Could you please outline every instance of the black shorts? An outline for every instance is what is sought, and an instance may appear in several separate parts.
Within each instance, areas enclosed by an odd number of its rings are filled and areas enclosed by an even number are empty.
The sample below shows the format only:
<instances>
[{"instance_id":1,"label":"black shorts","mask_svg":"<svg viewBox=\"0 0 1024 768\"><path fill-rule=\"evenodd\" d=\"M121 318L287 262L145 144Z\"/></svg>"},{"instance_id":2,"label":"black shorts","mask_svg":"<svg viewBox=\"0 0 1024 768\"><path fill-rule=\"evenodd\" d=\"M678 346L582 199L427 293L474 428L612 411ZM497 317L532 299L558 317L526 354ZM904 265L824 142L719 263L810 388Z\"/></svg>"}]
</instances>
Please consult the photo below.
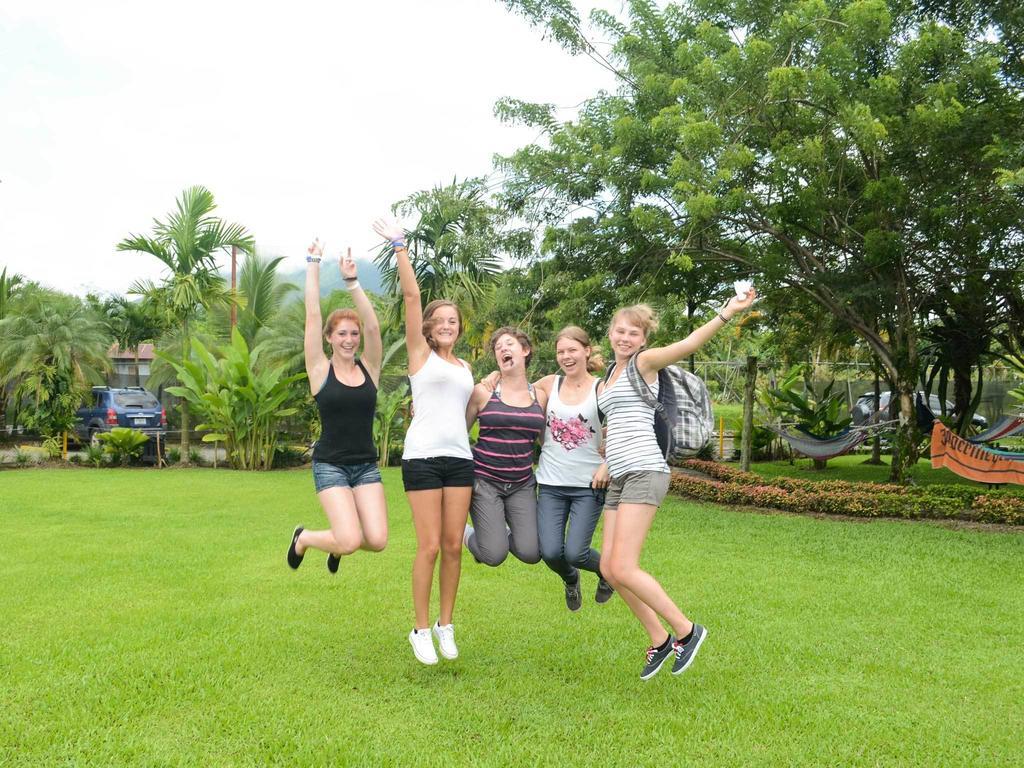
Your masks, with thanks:
<instances>
[{"instance_id":1,"label":"black shorts","mask_svg":"<svg viewBox=\"0 0 1024 768\"><path fill-rule=\"evenodd\" d=\"M470 459L451 457L431 457L433 458L402 460L402 477L405 491L413 491L439 489L445 487L472 487L474 483L474 461Z\"/></svg>"}]
</instances>

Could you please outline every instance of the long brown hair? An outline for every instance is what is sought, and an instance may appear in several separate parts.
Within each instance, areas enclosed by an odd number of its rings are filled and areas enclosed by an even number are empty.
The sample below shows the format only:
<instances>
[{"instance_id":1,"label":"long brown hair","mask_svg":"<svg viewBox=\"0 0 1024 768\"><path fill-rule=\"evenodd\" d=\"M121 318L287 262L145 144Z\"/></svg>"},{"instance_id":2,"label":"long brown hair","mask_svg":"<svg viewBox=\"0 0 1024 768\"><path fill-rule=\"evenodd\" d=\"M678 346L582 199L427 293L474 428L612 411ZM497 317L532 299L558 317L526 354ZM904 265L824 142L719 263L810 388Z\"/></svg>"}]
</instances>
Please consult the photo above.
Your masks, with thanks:
<instances>
[{"instance_id":1,"label":"long brown hair","mask_svg":"<svg viewBox=\"0 0 1024 768\"><path fill-rule=\"evenodd\" d=\"M463 320L461 312L455 303L444 299L430 301L423 310L423 315L422 332L429 346L432 350L437 351L437 343L431 338L431 334L436 324L434 315L438 309L445 306L449 306L454 308L456 312L459 326L458 334L453 342L453 346L461 336L463 328Z\"/></svg>"}]
</instances>

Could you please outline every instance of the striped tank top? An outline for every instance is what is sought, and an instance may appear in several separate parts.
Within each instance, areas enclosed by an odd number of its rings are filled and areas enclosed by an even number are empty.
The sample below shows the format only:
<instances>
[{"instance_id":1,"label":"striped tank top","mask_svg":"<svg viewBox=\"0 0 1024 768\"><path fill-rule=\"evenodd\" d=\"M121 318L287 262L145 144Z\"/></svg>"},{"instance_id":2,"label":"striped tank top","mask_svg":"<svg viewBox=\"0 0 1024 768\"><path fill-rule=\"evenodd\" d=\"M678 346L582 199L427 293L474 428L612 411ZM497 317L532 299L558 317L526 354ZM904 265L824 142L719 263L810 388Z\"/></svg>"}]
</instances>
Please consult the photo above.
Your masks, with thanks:
<instances>
[{"instance_id":1,"label":"striped tank top","mask_svg":"<svg viewBox=\"0 0 1024 768\"><path fill-rule=\"evenodd\" d=\"M655 411L638 396L629 381L627 372L623 370L611 387L606 386L598 397L598 405L606 417L607 431L605 449L605 457L611 478L619 478L628 473L639 471L670 472L669 468L658 444L654 427ZM659 386L657 380L649 386L656 397Z\"/></svg>"},{"instance_id":2,"label":"striped tank top","mask_svg":"<svg viewBox=\"0 0 1024 768\"><path fill-rule=\"evenodd\" d=\"M531 478L533 473L533 450L538 437L543 433L545 426L544 412L536 399L527 407L510 406L500 399L500 387L492 395L478 415L479 427L479 438L473 449L476 476L498 483L521 483Z\"/></svg>"}]
</instances>

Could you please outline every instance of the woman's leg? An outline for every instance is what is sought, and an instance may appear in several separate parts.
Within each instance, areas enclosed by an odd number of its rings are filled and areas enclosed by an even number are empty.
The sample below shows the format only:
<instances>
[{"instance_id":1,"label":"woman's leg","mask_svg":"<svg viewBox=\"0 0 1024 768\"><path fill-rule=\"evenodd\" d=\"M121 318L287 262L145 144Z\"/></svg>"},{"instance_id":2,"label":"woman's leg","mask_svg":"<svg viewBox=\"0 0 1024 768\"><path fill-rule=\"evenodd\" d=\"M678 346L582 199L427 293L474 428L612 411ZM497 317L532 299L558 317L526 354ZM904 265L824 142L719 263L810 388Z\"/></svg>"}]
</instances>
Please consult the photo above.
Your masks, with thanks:
<instances>
[{"instance_id":1,"label":"woman's leg","mask_svg":"<svg viewBox=\"0 0 1024 768\"><path fill-rule=\"evenodd\" d=\"M618 590L651 635L652 641L662 641L664 630L653 632L656 624L660 629L659 615L669 623L678 637L686 637L692 628L692 622L684 615L654 578L640 568L639 563L642 547L657 510L656 506L645 504L620 503L614 516L611 553L606 550L603 558L605 575Z\"/></svg>"},{"instance_id":2,"label":"woman's leg","mask_svg":"<svg viewBox=\"0 0 1024 768\"><path fill-rule=\"evenodd\" d=\"M536 485L532 479L505 496L504 500L504 518L507 522L510 530L510 550L521 561L528 564L537 564L541 558L538 533Z\"/></svg>"},{"instance_id":3,"label":"woman's leg","mask_svg":"<svg viewBox=\"0 0 1024 768\"><path fill-rule=\"evenodd\" d=\"M411 509L417 541L417 550L412 569L412 582L415 613L416 629L425 629L430 626L429 617L430 594L435 564L441 547L442 511L442 489L429 489L431 490L406 491Z\"/></svg>"},{"instance_id":4,"label":"woman's leg","mask_svg":"<svg viewBox=\"0 0 1024 768\"><path fill-rule=\"evenodd\" d=\"M353 489L353 493L360 526L362 530L362 549L370 551L381 551L386 547L388 536L387 510L383 484L378 482L358 486Z\"/></svg>"},{"instance_id":5,"label":"woman's leg","mask_svg":"<svg viewBox=\"0 0 1024 768\"><path fill-rule=\"evenodd\" d=\"M594 533L602 511L602 505L597 495L590 489L581 489L582 492L573 494L569 507L568 520L568 531L565 542L565 558L570 566L592 572L600 575L600 553L591 546Z\"/></svg>"},{"instance_id":6,"label":"woman's leg","mask_svg":"<svg viewBox=\"0 0 1024 768\"><path fill-rule=\"evenodd\" d=\"M509 539L505 520L504 501L497 486L485 480L477 478L472 489L465 489L471 492L471 504L470 513L472 517L473 529L466 541L466 546L477 561L493 567L500 565L507 557L509 550Z\"/></svg>"},{"instance_id":7,"label":"woman's leg","mask_svg":"<svg viewBox=\"0 0 1024 768\"><path fill-rule=\"evenodd\" d=\"M463 538L473 491L471 487L449 486L443 488L443 495L441 525L439 533L442 558L440 570L440 609L439 624L443 626L451 624L460 579Z\"/></svg>"},{"instance_id":8,"label":"woman's leg","mask_svg":"<svg viewBox=\"0 0 1024 768\"><path fill-rule=\"evenodd\" d=\"M559 487L541 485L538 494L537 521L541 555L547 566L567 583L575 583L578 579L578 572L566 561L565 544L565 530L572 499Z\"/></svg>"},{"instance_id":9,"label":"woman's leg","mask_svg":"<svg viewBox=\"0 0 1024 768\"><path fill-rule=\"evenodd\" d=\"M346 555L358 550L364 541L352 488L336 486L325 489L317 495L330 524L330 530L303 530L295 545L296 554L302 555L310 547L338 555Z\"/></svg>"},{"instance_id":10,"label":"woman's leg","mask_svg":"<svg viewBox=\"0 0 1024 768\"><path fill-rule=\"evenodd\" d=\"M615 555L615 548L614 539L619 515L617 510L605 508L604 513L604 525L602 547L602 555L605 566L605 577L615 588L645 629L651 640L652 646L661 646L668 637L668 633L661 624L656 613L652 610L623 584L617 582L612 574L608 573L611 562Z\"/></svg>"}]
</instances>

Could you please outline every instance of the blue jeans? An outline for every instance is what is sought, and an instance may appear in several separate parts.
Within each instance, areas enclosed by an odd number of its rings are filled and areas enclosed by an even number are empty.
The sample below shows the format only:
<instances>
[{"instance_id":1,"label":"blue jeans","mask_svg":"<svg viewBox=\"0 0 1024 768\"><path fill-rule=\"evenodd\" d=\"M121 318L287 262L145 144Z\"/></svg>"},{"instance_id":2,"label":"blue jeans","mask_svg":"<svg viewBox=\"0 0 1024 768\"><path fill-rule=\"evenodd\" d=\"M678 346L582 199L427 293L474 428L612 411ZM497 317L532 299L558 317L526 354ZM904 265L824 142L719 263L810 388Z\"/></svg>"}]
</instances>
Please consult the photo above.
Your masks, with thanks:
<instances>
[{"instance_id":1,"label":"blue jeans","mask_svg":"<svg viewBox=\"0 0 1024 768\"><path fill-rule=\"evenodd\" d=\"M590 545L603 508L604 491L588 488L545 485L540 485L538 499L538 529L542 560L567 583L576 583L580 577L577 569L582 568L600 575L600 553Z\"/></svg>"}]
</instances>

